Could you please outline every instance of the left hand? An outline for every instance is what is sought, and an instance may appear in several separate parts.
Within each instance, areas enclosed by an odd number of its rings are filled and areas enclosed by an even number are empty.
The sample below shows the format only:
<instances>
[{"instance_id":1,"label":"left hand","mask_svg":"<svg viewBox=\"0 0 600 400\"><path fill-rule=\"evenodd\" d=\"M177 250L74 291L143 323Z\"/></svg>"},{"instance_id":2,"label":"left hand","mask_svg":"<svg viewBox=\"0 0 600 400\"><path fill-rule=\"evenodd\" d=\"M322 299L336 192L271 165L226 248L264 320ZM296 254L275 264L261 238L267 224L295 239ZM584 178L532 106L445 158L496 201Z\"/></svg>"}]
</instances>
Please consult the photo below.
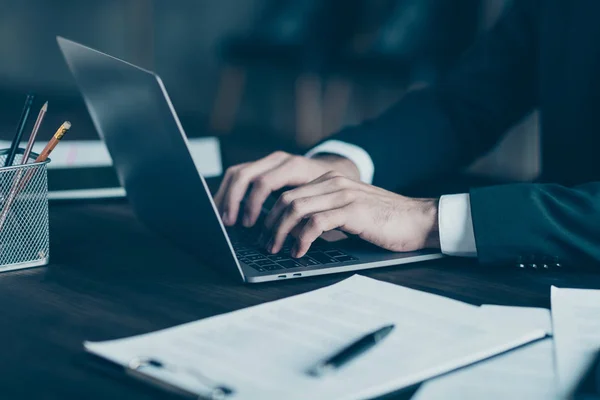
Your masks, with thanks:
<instances>
[{"instance_id":1,"label":"left hand","mask_svg":"<svg viewBox=\"0 0 600 400\"><path fill-rule=\"evenodd\" d=\"M383 248L393 251L403 252L435 247L439 248L439 235L437 219L438 199L419 199L405 197L374 186L355 181L334 172L330 172L307 184L283 193L265 220L265 226L271 237L266 249L272 253L279 253L289 233L297 239L292 251L292 256L298 258L304 256L314 241L324 232L336 229L352 234Z\"/></svg>"}]
</instances>

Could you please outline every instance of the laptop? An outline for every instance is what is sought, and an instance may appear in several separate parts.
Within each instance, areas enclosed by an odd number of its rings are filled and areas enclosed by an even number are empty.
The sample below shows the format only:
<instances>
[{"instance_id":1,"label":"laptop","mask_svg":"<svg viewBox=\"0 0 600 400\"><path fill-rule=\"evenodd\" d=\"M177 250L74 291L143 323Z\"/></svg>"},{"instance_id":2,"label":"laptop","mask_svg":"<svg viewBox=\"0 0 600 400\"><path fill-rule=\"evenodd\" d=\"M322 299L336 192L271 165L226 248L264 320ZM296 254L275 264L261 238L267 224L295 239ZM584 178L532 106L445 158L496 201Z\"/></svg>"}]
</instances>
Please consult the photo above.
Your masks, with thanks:
<instances>
[{"instance_id":1,"label":"laptop","mask_svg":"<svg viewBox=\"0 0 600 400\"><path fill-rule=\"evenodd\" d=\"M204 178L198 171L189 150L189 142L162 81L155 73L69 40L59 37L57 41L82 95L96 129L108 148L120 182L138 218L149 227L196 257L217 267L222 271L241 278L244 282L255 283L361 270L430 260L442 257L439 251L430 250L402 253L389 252L355 238L336 241L317 239L305 257L296 260L290 256L291 242L279 254L273 255L265 251L258 242L257 227L248 229L240 226L225 229Z\"/></svg>"}]
</instances>

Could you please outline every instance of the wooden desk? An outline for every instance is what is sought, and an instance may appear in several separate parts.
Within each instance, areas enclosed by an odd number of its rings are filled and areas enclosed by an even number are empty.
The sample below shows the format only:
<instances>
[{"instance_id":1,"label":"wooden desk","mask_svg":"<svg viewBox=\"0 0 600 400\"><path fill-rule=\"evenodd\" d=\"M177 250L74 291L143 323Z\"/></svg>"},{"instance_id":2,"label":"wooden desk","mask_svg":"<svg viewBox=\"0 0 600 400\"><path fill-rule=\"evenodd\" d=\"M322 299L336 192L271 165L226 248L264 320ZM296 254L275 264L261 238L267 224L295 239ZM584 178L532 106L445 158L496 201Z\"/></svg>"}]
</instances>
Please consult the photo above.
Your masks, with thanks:
<instances>
[{"instance_id":1,"label":"wooden desk","mask_svg":"<svg viewBox=\"0 0 600 400\"><path fill-rule=\"evenodd\" d=\"M138 223L126 202L51 204L51 266L0 275L0 398L81 399L108 399L125 398L137 400L163 397L162 393L121 375L112 375L99 371L83 350L82 341L111 339L147 332L312 290L338 281L349 275L345 274L248 286L228 280L217 271L199 264L189 257L153 235ZM600 277L585 275L528 272L515 269L486 269L467 260L446 260L364 272L368 276L474 303L491 303L511 305L549 307L550 284L600 287Z\"/></svg>"}]
</instances>

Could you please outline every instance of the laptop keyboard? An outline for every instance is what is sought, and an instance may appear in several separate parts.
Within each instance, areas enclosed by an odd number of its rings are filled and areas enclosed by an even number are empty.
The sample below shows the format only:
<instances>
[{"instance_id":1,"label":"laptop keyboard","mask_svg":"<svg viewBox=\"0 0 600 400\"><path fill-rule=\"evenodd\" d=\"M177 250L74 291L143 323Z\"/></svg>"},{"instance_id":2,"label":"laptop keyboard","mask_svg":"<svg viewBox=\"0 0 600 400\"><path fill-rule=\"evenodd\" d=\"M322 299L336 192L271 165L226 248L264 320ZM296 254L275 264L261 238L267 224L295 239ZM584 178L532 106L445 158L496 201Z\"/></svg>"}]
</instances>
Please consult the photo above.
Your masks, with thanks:
<instances>
[{"instance_id":1,"label":"laptop keyboard","mask_svg":"<svg viewBox=\"0 0 600 400\"><path fill-rule=\"evenodd\" d=\"M333 266L345 262L358 260L357 258L349 255L339 249L333 247L326 243L315 242L304 257L297 259L290 257L292 245L288 240L284 245L281 251L277 254L271 254L258 243L259 233L257 229L251 229L236 227L228 231L234 250L239 261L249 266L259 272L265 272L279 270L320 266Z\"/></svg>"}]
</instances>

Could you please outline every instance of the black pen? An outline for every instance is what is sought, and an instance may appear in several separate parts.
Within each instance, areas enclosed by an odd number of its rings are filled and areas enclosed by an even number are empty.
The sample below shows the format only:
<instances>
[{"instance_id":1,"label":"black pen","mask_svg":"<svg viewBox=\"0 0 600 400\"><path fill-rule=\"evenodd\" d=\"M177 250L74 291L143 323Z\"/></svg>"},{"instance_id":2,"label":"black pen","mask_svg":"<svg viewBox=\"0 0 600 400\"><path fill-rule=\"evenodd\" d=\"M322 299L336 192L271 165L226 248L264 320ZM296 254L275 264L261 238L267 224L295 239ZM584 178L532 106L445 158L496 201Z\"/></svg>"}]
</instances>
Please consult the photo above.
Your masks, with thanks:
<instances>
[{"instance_id":1,"label":"black pen","mask_svg":"<svg viewBox=\"0 0 600 400\"><path fill-rule=\"evenodd\" d=\"M385 338L394 328L394 325L387 325L363 336L329 357L321 361L308 370L308 374L314 376L321 376L333 370L337 369L356 357L369 349Z\"/></svg>"},{"instance_id":2,"label":"black pen","mask_svg":"<svg viewBox=\"0 0 600 400\"><path fill-rule=\"evenodd\" d=\"M4 166L7 167L12 165L21 141L23 133L31 108L35 95L30 93L27 96L23 110L18 124L17 129L7 156L5 160Z\"/></svg>"}]
</instances>

